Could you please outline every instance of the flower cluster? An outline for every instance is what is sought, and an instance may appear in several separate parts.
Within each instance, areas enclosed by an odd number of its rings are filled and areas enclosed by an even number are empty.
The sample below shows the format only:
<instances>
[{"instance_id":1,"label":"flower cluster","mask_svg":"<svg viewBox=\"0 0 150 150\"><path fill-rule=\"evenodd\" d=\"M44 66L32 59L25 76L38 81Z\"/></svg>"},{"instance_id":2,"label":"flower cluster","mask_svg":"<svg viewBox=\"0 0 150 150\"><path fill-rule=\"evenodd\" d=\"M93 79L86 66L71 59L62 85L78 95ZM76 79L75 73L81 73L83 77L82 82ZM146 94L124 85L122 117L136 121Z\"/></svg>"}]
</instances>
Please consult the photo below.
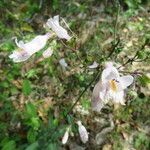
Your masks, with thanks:
<instances>
[{"instance_id":1,"label":"flower cluster","mask_svg":"<svg viewBox=\"0 0 150 150\"><path fill-rule=\"evenodd\" d=\"M60 27L59 20L59 16L57 15L52 18L48 19L48 20L46 24L50 30L51 28L52 30L52 32L49 32L44 35L39 35L37 36L29 42L25 43L23 41L19 41L18 43L17 39L15 40L17 47L18 45L19 50L15 50L9 57L10 58L16 63L25 61L30 58L33 54L39 51L45 47L47 43L48 39L52 38L53 34L56 34L59 38L63 39L70 40L71 38L68 33L66 29L64 29L61 25ZM49 49L43 52L43 57L46 58L51 56L53 51L49 47Z\"/></svg>"}]
</instances>

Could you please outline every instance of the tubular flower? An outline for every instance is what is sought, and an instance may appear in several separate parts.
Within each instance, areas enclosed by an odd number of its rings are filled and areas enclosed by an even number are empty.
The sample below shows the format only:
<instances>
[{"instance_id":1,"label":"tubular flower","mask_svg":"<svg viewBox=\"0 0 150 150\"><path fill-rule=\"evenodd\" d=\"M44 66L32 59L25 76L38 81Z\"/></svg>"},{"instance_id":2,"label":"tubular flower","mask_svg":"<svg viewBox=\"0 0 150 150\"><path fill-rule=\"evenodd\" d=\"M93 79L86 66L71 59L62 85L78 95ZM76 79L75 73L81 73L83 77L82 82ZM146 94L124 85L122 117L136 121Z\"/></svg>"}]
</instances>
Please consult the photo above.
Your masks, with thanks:
<instances>
[{"instance_id":1,"label":"tubular flower","mask_svg":"<svg viewBox=\"0 0 150 150\"><path fill-rule=\"evenodd\" d=\"M24 41L19 41L18 43L17 39L15 40L16 44L19 48L19 50L15 50L9 57L9 58L13 59L14 62L21 62L25 61L29 58L32 56L30 55L32 55L40 50L45 47L47 40L52 36L48 33L44 35L42 35L36 36L34 39L27 43L22 42Z\"/></svg>"},{"instance_id":2,"label":"tubular flower","mask_svg":"<svg viewBox=\"0 0 150 150\"><path fill-rule=\"evenodd\" d=\"M54 31L59 38L68 40L68 42L71 38L68 33L66 29L64 29L61 25L60 27L59 20L59 15L56 16L55 16L52 18L48 19L47 23L45 24Z\"/></svg>"},{"instance_id":3,"label":"tubular flower","mask_svg":"<svg viewBox=\"0 0 150 150\"><path fill-rule=\"evenodd\" d=\"M81 121L79 121L77 122L78 126L78 129L81 141L84 143L86 143L88 140L88 133L86 129L82 124Z\"/></svg>"},{"instance_id":4,"label":"tubular flower","mask_svg":"<svg viewBox=\"0 0 150 150\"><path fill-rule=\"evenodd\" d=\"M125 105L124 98L124 91L127 87L133 83L133 77L130 75L120 77L118 70L114 67L112 63L108 63L102 73L101 79L95 86L93 91L92 100L92 106L93 110L98 111L100 111L104 104L108 103L109 100L112 100L113 103L119 103L123 105Z\"/></svg>"}]
</instances>

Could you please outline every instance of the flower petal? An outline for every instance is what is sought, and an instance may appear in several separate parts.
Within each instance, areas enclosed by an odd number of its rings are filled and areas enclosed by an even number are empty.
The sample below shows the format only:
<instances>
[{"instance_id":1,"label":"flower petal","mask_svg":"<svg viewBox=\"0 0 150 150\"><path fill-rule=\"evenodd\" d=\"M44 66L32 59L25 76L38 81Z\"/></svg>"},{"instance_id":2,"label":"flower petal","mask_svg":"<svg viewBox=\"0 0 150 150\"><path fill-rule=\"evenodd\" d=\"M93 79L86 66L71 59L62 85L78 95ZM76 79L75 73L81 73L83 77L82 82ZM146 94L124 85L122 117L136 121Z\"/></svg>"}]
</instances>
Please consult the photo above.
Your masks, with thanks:
<instances>
[{"instance_id":1,"label":"flower petal","mask_svg":"<svg viewBox=\"0 0 150 150\"><path fill-rule=\"evenodd\" d=\"M124 91L122 90L123 91L115 92L109 91L110 93L109 94L111 98L114 103L120 103L121 105L125 105L124 100Z\"/></svg>"},{"instance_id":2,"label":"flower petal","mask_svg":"<svg viewBox=\"0 0 150 150\"><path fill-rule=\"evenodd\" d=\"M15 39L15 42L16 44L19 48L24 49L24 42L23 41L19 41L19 43L16 37Z\"/></svg>"},{"instance_id":3,"label":"flower petal","mask_svg":"<svg viewBox=\"0 0 150 150\"><path fill-rule=\"evenodd\" d=\"M9 58L13 59L13 61L17 63L20 62L26 61L30 56L30 54L25 51L21 50L23 51L14 51L10 56L9 54Z\"/></svg>"},{"instance_id":4,"label":"flower petal","mask_svg":"<svg viewBox=\"0 0 150 150\"><path fill-rule=\"evenodd\" d=\"M78 126L78 129L81 141L84 143L86 143L88 140L88 133L86 129L82 124L81 121L79 121L77 122Z\"/></svg>"},{"instance_id":5,"label":"flower petal","mask_svg":"<svg viewBox=\"0 0 150 150\"><path fill-rule=\"evenodd\" d=\"M66 130L66 131L62 139L62 144L66 144L68 140L69 136L69 132L70 128L68 127Z\"/></svg>"},{"instance_id":6,"label":"flower petal","mask_svg":"<svg viewBox=\"0 0 150 150\"><path fill-rule=\"evenodd\" d=\"M53 17L53 20L56 25L59 25L59 15L57 15Z\"/></svg>"},{"instance_id":7,"label":"flower petal","mask_svg":"<svg viewBox=\"0 0 150 150\"><path fill-rule=\"evenodd\" d=\"M123 89L127 88L128 86L132 84L134 79L131 75L129 75L125 76L120 77L120 79L119 80L121 84Z\"/></svg>"},{"instance_id":8,"label":"flower petal","mask_svg":"<svg viewBox=\"0 0 150 150\"><path fill-rule=\"evenodd\" d=\"M88 66L88 68L92 69L97 68L99 64L95 61L94 61L92 65Z\"/></svg>"},{"instance_id":9,"label":"flower petal","mask_svg":"<svg viewBox=\"0 0 150 150\"><path fill-rule=\"evenodd\" d=\"M43 35L36 36L32 41L31 41L25 44L24 45L26 51L29 51L27 52L31 55L37 52L45 47L46 43L49 38L49 35L47 34Z\"/></svg>"},{"instance_id":10,"label":"flower petal","mask_svg":"<svg viewBox=\"0 0 150 150\"><path fill-rule=\"evenodd\" d=\"M103 91L103 89L101 81L99 81L95 86L93 90L91 102L93 112L94 111L101 112L99 111L103 108L104 104L104 103L101 97L100 96L100 91Z\"/></svg>"},{"instance_id":11,"label":"flower petal","mask_svg":"<svg viewBox=\"0 0 150 150\"><path fill-rule=\"evenodd\" d=\"M108 66L110 67L105 67L107 68L103 70L102 75L102 82L106 82L106 81L119 78L119 74L118 70L114 67L112 66Z\"/></svg>"}]
</instances>

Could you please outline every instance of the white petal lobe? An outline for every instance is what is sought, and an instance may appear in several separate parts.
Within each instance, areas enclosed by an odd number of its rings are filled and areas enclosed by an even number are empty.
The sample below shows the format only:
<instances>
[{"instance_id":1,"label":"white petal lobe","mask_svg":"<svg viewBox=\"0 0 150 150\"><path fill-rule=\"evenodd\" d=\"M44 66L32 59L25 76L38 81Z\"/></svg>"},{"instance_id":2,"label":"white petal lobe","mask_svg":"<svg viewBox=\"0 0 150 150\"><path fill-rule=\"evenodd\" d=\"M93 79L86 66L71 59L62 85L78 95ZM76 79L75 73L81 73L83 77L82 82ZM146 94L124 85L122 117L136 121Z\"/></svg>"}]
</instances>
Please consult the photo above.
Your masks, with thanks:
<instances>
[{"instance_id":1,"label":"white petal lobe","mask_svg":"<svg viewBox=\"0 0 150 150\"><path fill-rule=\"evenodd\" d=\"M107 67L103 70L102 75L102 82L106 82L104 81L109 80L119 78L119 73L117 69L114 67L111 66Z\"/></svg>"},{"instance_id":2,"label":"white petal lobe","mask_svg":"<svg viewBox=\"0 0 150 150\"><path fill-rule=\"evenodd\" d=\"M120 77L120 79L119 79L123 89L127 88L128 86L132 84L134 79L131 75L129 75L125 76Z\"/></svg>"},{"instance_id":3,"label":"white petal lobe","mask_svg":"<svg viewBox=\"0 0 150 150\"><path fill-rule=\"evenodd\" d=\"M81 121L78 121L77 123L78 125L78 129L81 141L85 144L88 140L88 133L86 129L82 124Z\"/></svg>"},{"instance_id":4,"label":"white petal lobe","mask_svg":"<svg viewBox=\"0 0 150 150\"><path fill-rule=\"evenodd\" d=\"M102 98L100 96L100 91L102 91L102 84L100 80L95 86L93 90L91 103L92 105L92 110L95 111L99 112L103 107L104 105Z\"/></svg>"},{"instance_id":5,"label":"white petal lobe","mask_svg":"<svg viewBox=\"0 0 150 150\"><path fill-rule=\"evenodd\" d=\"M88 66L91 70L92 69L97 68L99 64L98 64L95 60L92 65Z\"/></svg>"},{"instance_id":6,"label":"white petal lobe","mask_svg":"<svg viewBox=\"0 0 150 150\"><path fill-rule=\"evenodd\" d=\"M67 128L65 133L62 139L62 144L66 144L68 140L69 136L69 128Z\"/></svg>"}]
</instances>

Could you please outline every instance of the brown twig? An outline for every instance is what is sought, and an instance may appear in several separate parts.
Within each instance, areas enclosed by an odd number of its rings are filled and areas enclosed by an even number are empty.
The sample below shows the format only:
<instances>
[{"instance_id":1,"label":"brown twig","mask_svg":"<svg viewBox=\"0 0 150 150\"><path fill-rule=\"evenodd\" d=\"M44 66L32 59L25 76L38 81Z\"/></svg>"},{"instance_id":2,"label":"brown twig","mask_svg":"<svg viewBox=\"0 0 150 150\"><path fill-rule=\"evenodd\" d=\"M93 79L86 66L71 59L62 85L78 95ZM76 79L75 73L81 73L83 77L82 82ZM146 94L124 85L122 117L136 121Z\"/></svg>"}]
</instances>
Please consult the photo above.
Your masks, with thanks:
<instances>
[{"instance_id":1,"label":"brown twig","mask_svg":"<svg viewBox=\"0 0 150 150\"><path fill-rule=\"evenodd\" d=\"M120 41L120 38L119 40L118 38L117 43L113 44L115 45L113 46L111 51L107 57L107 58L111 57L114 52L116 47L119 45Z\"/></svg>"}]
</instances>

